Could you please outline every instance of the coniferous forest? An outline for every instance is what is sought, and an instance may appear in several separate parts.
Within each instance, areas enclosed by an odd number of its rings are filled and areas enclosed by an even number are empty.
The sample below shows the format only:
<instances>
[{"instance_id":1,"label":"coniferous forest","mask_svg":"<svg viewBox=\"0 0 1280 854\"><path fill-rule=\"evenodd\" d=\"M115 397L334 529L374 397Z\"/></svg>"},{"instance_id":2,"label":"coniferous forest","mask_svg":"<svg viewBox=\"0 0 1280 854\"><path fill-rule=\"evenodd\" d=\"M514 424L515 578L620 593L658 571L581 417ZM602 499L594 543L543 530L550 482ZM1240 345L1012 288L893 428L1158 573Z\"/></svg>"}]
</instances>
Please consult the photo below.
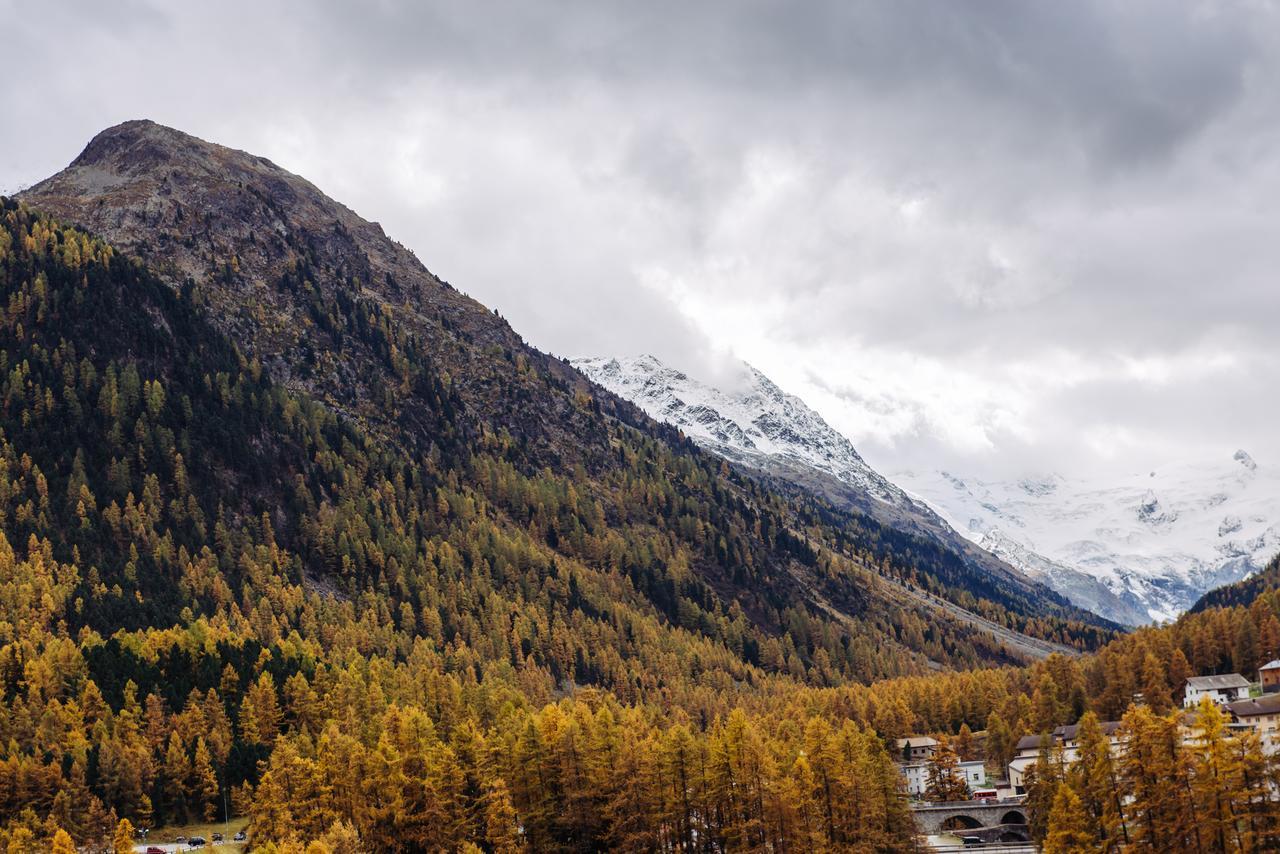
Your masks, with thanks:
<instances>
[{"instance_id":1,"label":"coniferous forest","mask_svg":"<svg viewBox=\"0 0 1280 854\"><path fill-rule=\"evenodd\" d=\"M912 666L882 635L959 664L1001 654L962 636L936 635L910 613L869 617L837 632L829 619L767 598L775 565L796 564L818 584L858 571L854 558L815 548L768 495L710 460L622 425L612 427L610 464L594 475L520 471L505 435L450 436L448 383L416 376L446 438L419 463L276 384L200 318L190 303L107 246L7 201L2 256L5 294L4 572L4 801L11 835L48 839L55 824L78 841L105 839L117 816L141 825L217 815L225 800L255 816L255 843L316 837L345 822L376 848L416 850L471 844L570 848L679 846L717 833L728 846L820 832L834 844L905 844L911 835L882 744L858 721L797 722L782 743L757 717L794 687L892 675ZM863 815L783 815L814 781L800 751L831 761L819 773L869 794L839 801ZM692 567L704 561L761 581L754 620L737 603L725 608ZM350 326L379 342L383 327L357 314Z\"/></svg>"}]
</instances>

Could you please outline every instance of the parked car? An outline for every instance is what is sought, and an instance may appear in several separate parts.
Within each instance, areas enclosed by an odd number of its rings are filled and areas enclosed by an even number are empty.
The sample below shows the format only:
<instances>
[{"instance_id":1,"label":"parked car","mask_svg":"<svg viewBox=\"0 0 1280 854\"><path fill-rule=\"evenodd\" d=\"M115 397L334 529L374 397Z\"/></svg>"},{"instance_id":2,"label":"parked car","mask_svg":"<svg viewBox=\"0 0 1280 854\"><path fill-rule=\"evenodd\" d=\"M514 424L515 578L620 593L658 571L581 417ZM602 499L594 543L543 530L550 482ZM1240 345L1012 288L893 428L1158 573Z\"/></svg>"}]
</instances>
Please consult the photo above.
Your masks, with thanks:
<instances>
[{"instance_id":1,"label":"parked car","mask_svg":"<svg viewBox=\"0 0 1280 854\"><path fill-rule=\"evenodd\" d=\"M145 854L167 854L164 849L156 846L148 846L146 849Z\"/></svg>"},{"instance_id":2,"label":"parked car","mask_svg":"<svg viewBox=\"0 0 1280 854\"><path fill-rule=\"evenodd\" d=\"M224 838L222 833L218 832L211 833L211 838L212 842L217 843L222 842Z\"/></svg>"},{"instance_id":3,"label":"parked car","mask_svg":"<svg viewBox=\"0 0 1280 854\"><path fill-rule=\"evenodd\" d=\"M238 842L245 841L247 838L246 832L242 830L234 834L233 840Z\"/></svg>"},{"instance_id":4,"label":"parked car","mask_svg":"<svg viewBox=\"0 0 1280 854\"><path fill-rule=\"evenodd\" d=\"M175 843L185 843L188 839L184 836L180 835L175 838Z\"/></svg>"},{"instance_id":5,"label":"parked car","mask_svg":"<svg viewBox=\"0 0 1280 854\"><path fill-rule=\"evenodd\" d=\"M193 836L188 840L188 844L192 847L203 847L207 842L205 838L201 836Z\"/></svg>"}]
</instances>

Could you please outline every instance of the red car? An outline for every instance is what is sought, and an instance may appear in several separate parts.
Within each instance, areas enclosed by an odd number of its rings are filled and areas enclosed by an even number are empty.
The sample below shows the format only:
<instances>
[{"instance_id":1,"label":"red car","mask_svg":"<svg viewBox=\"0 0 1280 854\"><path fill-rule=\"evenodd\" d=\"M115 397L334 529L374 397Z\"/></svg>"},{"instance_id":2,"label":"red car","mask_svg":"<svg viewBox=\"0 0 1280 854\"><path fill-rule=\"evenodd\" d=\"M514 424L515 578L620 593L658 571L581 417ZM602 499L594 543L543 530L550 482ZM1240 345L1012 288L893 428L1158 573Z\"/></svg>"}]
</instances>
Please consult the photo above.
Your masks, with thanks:
<instances>
[{"instance_id":1,"label":"red car","mask_svg":"<svg viewBox=\"0 0 1280 854\"><path fill-rule=\"evenodd\" d=\"M146 850L145 854L167 854L164 849L160 848L156 846L149 846Z\"/></svg>"}]
</instances>

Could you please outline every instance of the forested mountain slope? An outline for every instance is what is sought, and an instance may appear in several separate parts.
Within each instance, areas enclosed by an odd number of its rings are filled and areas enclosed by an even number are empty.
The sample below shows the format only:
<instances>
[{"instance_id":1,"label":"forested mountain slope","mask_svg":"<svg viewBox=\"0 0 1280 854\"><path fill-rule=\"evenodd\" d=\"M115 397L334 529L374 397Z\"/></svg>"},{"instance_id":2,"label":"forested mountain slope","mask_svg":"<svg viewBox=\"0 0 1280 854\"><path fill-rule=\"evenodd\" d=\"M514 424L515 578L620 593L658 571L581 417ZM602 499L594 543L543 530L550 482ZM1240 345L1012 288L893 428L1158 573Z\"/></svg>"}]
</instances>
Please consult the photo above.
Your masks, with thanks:
<instances>
[{"instance_id":1,"label":"forested mountain slope","mask_svg":"<svg viewBox=\"0 0 1280 854\"><path fill-rule=\"evenodd\" d=\"M453 849L470 840L497 850L618 847L648 850L663 840L716 833L744 848L789 830L765 827L764 804L721 803L719 817L691 825L691 805L665 802L669 738L683 776L695 750L733 751L734 762L717 773L723 799L750 775L757 785L782 785L805 742L767 738L736 704L763 704L805 682L849 679L860 669L915 668L908 644L945 651L946 631L908 613L836 619L789 604L774 635L719 599L689 568L732 541L688 495L744 512L760 503L758 553L776 559L794 551L798 573L846 573L795 535L773 528L778 500L719 477L714 466L628 428L616 428L618 465L605 483L520 473L503 457L514 443L489 433L470 441L464 461L434 452L418 463L309 399L274 383L223 336L193 303L105 245L5 201L0 207L0 289L5 295L0 461L0 810L9 847L40 850L58 827L93 847L118 815L143 825L216 815L225 798L253 816L255 842L356 832L375 850ZM851 723L813 736L881 821L871 826L834 815L825 836L833 844L907 838L882 745ZM634 501L636 518L605 522L603 505L585 489ZM444 416L455 402L443 388L432 402ZM670 508L670 517L645 516L646 505ZM816 642L805 664L795 640Z\"/></svg>"},{"instance_id":2,"label":"forested mountain slope","mask_svg":"<svg viewBox=\"0 0 1280 854\"><path fill-rule=\"evenodd\" d=\"M648 355L631 358L575 358L573 364L604 387L639 406L657 420L675 426L701 446L764 477L783 490L796 488L822 497L882 527L907 535L947 558L953 569L951 598L998 588L1008 597L1020 597L1032 606L1051 607L1056 599L1045 587L1056 580L1034 573L1023 563L1017 569L965 537L920 499L912 496L868 465L847 438L828 425L820 415L746 362L727 369L729 379L722 388L713 387ZM1133 624L1140 623L1105 586L1078 572L1072 578L1075 603L1105 617Z\"/></svg>"},{"instance_id":3,"label":"forested mountain slope","mask_svg":"<svg viewBox=\"0 0 1280 854\"><path fill-rule=\"evenodd\" d=\"M1280 588L1280 555L1277 555L1259 572L1243 580L1216 588L1203 595L1189 610L1193 613L1203 611L1207 609L1250 604L1265 592Z\"/></svg>"},{"instance_id":4,"label":"forested mountain slope","mask_svg":"<svg viewBox=\"0 0 1280 854\"><path fill-rule=\"evenodd\" d=\"M0 207L0 527L0 815L14 817L6 833L48 840L56 823L84 842L99 837L112 812L144 824L215 813L225 794L254 816L257 842L354 830L375 850L455 848L468 841L496 850L667 847L715 837L731 848L780 844L804 821L819 847L898 846L907 832L881 742L843 715L809 721L801 689L1020 658L990 633L885 591L881 573L957 597L968 581L922 544L803 495L784 496L738 474L556 361L524 346L499 318L432 277L403 250L302 181L263 161L142 122L105 131L71 168L23 197L116 239L163 275L92 237L7 200ZM1060 603L1048 613L993 586L965 603L999 624L1084 648L1110 635ZM815 828L816 772L846 800Z\"/></svg>"},{"instance_id":5,"label":"forested mountain slope","mask_svg":"<svg viewBox=\"0 0 1280 854\"><path fill-rule=\"evenodd\" d=\"M782 626L776 612L802 601L814 578L797 583L790 534L814 523L838 531L838 548L918 576L921 583L1020 630L1061 635L1064 621L1098 622L1037 585L1014 584L973 571L922 541L869 522L859 531L817 503L798 518L761 493L756 499L721 481L713 463L622 400L585 381L566 364L526 346L499 317L430 274L407 250L308 183L261 158L217 146L150 122L129 122L100 133L68 169L26 191L24 201L92 231L145 260L275 380L307 394L375 435L414 452L432 454L446 470L464 462L486 436L505 445L500 456L524 476L549 471L591 481L609 525L638 514L633 506L614 513L618 493L596 480L629 465L617 445L627 426L707 473L709 490L694 488L721 543L687 557L692 573L679 583L649 577L639 585L646 594L666 585L669 611L682 599L698 612L715 597L725 609L736 599L750 621ZM855 578L853 584L823 582L822 596L855 617L866 610L866 582ZM667 525L681 512L671 506L646 506L636 524ZM753 528L761 511L771 516L758 536ZM951 653L925 652L946 664Z\"/></svg>"}]
</instances>

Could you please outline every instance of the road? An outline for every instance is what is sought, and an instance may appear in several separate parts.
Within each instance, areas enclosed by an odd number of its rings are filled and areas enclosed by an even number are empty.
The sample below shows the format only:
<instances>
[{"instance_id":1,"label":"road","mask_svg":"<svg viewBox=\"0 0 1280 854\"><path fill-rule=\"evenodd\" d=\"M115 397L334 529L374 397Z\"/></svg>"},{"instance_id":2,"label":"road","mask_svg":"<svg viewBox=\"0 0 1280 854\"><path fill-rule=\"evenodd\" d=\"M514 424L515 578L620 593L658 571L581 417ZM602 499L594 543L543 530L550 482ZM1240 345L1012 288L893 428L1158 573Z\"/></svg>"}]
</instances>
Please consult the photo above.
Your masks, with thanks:
<instances>
[{"instance_id":1,"label":"road","mask_svg":"<svg viewBox=\"0 0 1280 854\"><path fill-rule=\"evenodd\" d=\"M159 848L169 854L186 854L186 852L205 852L205 854L224 854L224 852L241 852L245 850L246 843L228 842L214 844L210 843L200 847L192 847L186 843L158 842L144 842L135 844L134 849L135 854L144 854L149 847Z\"/></svg>"},{"instance_id":2,"label":"road","mask_svg":"<svg viewBox=\"0 0 1280 854\"><path fill-rule=\"evenodd\" d=\"M993 622L952 602L906 585L888 576L874 574L876 579L893 590L917 602L926 604L944 611L957 620L991 634L1007 646L1030 658L1043 659L1053 654L1072 656L1079 655L1079 651L1068 646L1026 635Z\"/></svg>"}]
</instances>

